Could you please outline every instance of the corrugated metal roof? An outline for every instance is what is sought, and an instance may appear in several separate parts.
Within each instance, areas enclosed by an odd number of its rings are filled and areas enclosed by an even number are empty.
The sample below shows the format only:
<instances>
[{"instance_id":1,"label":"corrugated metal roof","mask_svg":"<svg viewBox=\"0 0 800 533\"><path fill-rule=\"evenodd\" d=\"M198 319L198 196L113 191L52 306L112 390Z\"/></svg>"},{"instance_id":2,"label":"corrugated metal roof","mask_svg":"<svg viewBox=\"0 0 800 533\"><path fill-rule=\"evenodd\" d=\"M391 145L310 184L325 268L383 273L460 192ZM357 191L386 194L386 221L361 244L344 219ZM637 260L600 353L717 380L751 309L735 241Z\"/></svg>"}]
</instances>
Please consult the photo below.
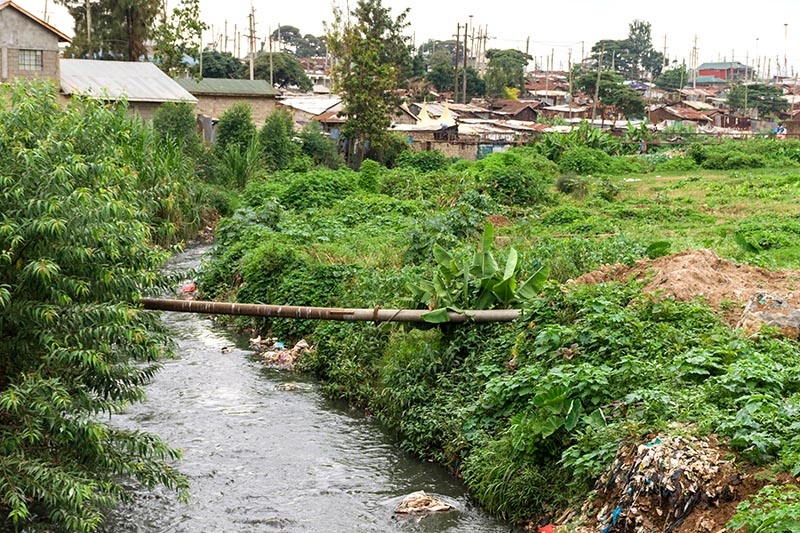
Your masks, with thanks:
<instances>
[{"instance_id":1,"label":"corrugated metal roof","mask_svg":"<svg viewBox=\"0 0 800 533\"><path fill-rule=\"evenodd\" d=\"M198 100L158 68L155 64L147 62L132 62L73 59L61 59L60 64L60 77L62 92L68 95L79 94L100 99L115 100L123 97L132 102L174 102L185 101L196 104Z\"/></svg>"},{"instance_id":2,"label":"corrugated metal roof","mask_svg":"<svg viewBox=\"0 0 800 533\"><path fill-rule=\"evenodd\" d=\"M279 91L270 85L266 80L225 79L205 78L201 80L197 80L190 78L181 78L175 80L178 84L193 95L218 95L251 96L272 97L280 95Z\"/></svg>"},{"instance_id":3,"label":"corrugated metal roof","mask_svg":"<svg viewBox=\"0 0 800 533\"><path fill-rule=\"evenodd\" d=\"M333 110L335 106L341 103L341 98L337 96L300 96L296 97L288 97L281 100L280 104L314 115L318 115L326 111Z\"/></svg>"},{"instance_id":4,"label":"corrugated metal roof","mask_svg":"<svg viewBox=\"0 0 800 533\"><path fill-rule=\"evenodd\" d=\"M752 68L741 63L737 61L731 62L709 62L701 64L698 68L698 70L716 70L739 69L747 69Z\"/></svg>"}]
</instances>

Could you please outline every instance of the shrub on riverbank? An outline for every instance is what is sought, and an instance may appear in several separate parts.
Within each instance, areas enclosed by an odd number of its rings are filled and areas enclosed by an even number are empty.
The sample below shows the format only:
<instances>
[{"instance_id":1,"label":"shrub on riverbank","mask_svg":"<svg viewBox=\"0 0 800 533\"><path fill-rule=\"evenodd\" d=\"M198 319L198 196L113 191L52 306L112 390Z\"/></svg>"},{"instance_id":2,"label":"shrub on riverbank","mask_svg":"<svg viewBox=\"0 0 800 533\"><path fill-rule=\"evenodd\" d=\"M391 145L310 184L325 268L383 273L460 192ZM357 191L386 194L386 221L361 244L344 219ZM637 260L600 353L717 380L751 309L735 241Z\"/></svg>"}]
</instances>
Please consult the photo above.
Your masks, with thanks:
<instances>
[{"instance_id":1,"label":"shrub on riverbank","mask_svg":"<svg viewBox=\"0 0 800 533\"><path fill-rule=\"evenodd\" d=\"M800 468L800 442L792 433L800 392L796 344L765 335L744 339L700 303L683 303L641 294L636 283L567 288L554 283L512 324L424 327L339 323L310 324L307 330L316 349L301 365L321 378L326 391L367 409L397 434L401 446L424 458L441 462L463 475L474 495L489 509L512 520L547 514L583 498L626 438L635 442L656 431L716 434L725 438L742 462L792 470ZM527 149L496 156L482 163L457 162L444 168L438 164L430 171L377 169L383 194L366 195L356 188L318 199L311 208L299 204L280 210L280 224L265 228L251 227L254 249L271 245L270 258L228 260L219 249L209 272L227 272L235 292L250 299L256 290L264 297L293 298L269 303L391 308L408 305L406 283L432 278L434 243L449 249L454 258L472 257L483 221L490 218L497 228L496 244L507 251L512 244L520 253L521 270L531 273L541 262L550 266L553 280L564 282L610 262L632 263L653 252L653 243L676 250L705 246L741 259L797 266L782 250L793 228L791 200L799 185L791 171L663 178L647 175L591 181L585 195L569 196L555 193L556 166ZM253 209L268 197L281 198L290 177L275 175L251 195ZM538 164L536 172L513 174L520 182L491 182L491 169L518 171L526 163ZM736 245L735 233L781 245L748 252ZM329 268L348 274L338 280L344 291L328 287ZM246 276L266 276L253 288L242 282ZM771 213L772 220L744 215L748 210ZM302 290L274 293L274 286L306 287ZM609 159L630 173L629 160ZM287 334L283 325L257 324Z\"/></svg>"},{"instance_id":2,"label":"shrub on riverbank","mask_svg":"<svg viewBox=\"0 0 800 533\"><path fill-rule=\"evenodd\" d=\"M153 435L110 426L107 416L144 397L144 388L159 368L170 342L154 314L144 312L136 303L142 292L164 288L156 272L167 255L163 247L198 229L202 206L196 204L191 167L177 143L161 140L150 127L128 114L124 104L108 105L94 100L75 101L62 109L52 87L34 83L4 85L0 101L0 297L0 523L15 530L44 527L49 530L92 531L101 523L105 509L126 497L126 482L134 481L151 488L161 484L185 494L189 482L172 467L180 453Z\"/></svg>"}]
</instances>

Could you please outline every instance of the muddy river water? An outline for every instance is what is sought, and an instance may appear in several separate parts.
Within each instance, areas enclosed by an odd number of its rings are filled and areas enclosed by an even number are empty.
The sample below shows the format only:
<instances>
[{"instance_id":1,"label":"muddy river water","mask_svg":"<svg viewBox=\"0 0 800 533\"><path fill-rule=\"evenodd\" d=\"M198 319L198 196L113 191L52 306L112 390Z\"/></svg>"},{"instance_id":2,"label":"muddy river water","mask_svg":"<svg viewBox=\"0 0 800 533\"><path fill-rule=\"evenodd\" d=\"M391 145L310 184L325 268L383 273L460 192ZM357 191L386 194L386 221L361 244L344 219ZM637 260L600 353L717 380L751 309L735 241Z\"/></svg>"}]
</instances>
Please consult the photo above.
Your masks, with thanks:
<instances>
[{"instance_id":1,"label":"muddy river water","mask_svg":"<svg viewBox=\"0 0 800 533\"><path fill-rule=\"evenodd\" d=\"M183 504L167 489L150 492L135 490L135 501L112 511L104 530L108 532L252 532L287 531L310 532L382 532L387 531L462 532L507 532L516 530L486 514L470 501L462 484L441 467L416 460L398 448L391 437L377 423L345 405L325 398L311 378L265 368L249 351L247 339L233 335L202 315L163 313L164 320L172 330L177 346L176 359L168 361L147 390L147 400L113 419L115 424L158 434L171 445L184 450L184 457L178 466L191 480L191 499ZM405 495L421 489L455 506L455 510L419 518L397 517L393 511ZM169 268L178 272L197 267L205 247L190 248L170 263ZM275 387L290 380L304 385L300 390L282 391Z\"/></svg>"}]
</instances>

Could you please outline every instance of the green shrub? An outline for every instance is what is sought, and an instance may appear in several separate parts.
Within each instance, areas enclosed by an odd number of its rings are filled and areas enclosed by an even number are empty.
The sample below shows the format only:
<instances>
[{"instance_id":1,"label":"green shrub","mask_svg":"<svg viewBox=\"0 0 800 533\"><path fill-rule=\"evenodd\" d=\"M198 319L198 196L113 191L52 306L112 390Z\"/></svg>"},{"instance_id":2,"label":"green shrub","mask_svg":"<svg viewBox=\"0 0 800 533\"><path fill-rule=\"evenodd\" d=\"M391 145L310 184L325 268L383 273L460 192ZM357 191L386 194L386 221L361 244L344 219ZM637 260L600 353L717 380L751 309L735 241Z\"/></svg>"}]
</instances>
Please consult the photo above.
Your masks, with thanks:
<instances>
[{"instance_id":1,"label":"green shrub","mask_svg":"<svg viewBox=\"0 0 800 533\"><path fill-rule=\"evenodd\" d=\"M199 153L201 141L198 129L198 125L193 105L187 102L166 102L158 107L153 116L152 120L154 129L164 138L171 138L179 142L185 152L193 155Z\"/></svg>"},{"instance_id":2,"label":"green shrub","mask_svg":"<svg viewBox=\"0 0 800 533\"><path fill-rule=\"evenodd\" d=\"M338 152L336 142L324 134L318 121L311 120L303 128L300 134L300 138L302 145L302 152L312 160L315 166L325 166L331 169L338 169L343 163L342 159Z\"/></svg>"},{"instance_id":3,"label":"green shrub","mask_svg":"<svg viewBox=\"0 0 800 533\"><path fill-rule=\"evenodd\" d=\"M109 422L109 416L145 398L145 385L151 381L171 348L167 333L155 314L143 311L138 302L144 293L161 292L167 284L156 275L167 254L155 241L168 246L176 232L176 223L193 185L176 142L160 143L153 129L128 113L125 105L75 98L66 109L59 104L56 89L40 82L13 81L0 90L0 315L0 529L11 531L93 531L99 528L107 509L129 496L130 483L149 489L164 486L187 498L188 480L173 467L180 454L157 436Z\"/></svg>"},{"instance_id":4,"label":"green shrub","mask_svg":"<svg viewBox=\"0 0 800 533\"><path fill-rule=\"evenodd\" d=\"M747 533L769 532L780 533L795 533L800 530L800 489L795 485L767 485L750 499L739 504L736 509L736 513L726 525L732 531Z\"/></svg>"},{"instance_id":5,"label":"green shrub","mask_svg":"<svg viewBox=\"0 0 800 533\"><path fill-rule=\"evenodd\" d=\"M358 174L358 186L362 191L376 193L380 190L381 176L381 165L378 163L369 159L365 159L362 164Z\"/></svg>"},{"instance_id":6,"label":"green shrub","mask_svg":"<svg viewBox=\"0 0 800 533\"><path fill-rule=\"evenodd\" d=\"M577 198L584 198L588 192L589 188L587 180L584 177L573 174L565 174L556 179L556 188L559 192L575 196Z\"/></svg>"},{"instance_id":7,"label":"green shrub","mask_svg":"<svg viewBox=\"0 0 800 533\"><path fill-rule=\"evenodd\" d=\"M300 147L292 141L295 133L294 126L294 121L290 113L284 109L277 109L266 117L265 123L258 135L259 143L264 157L269 168L274 171L288 168L300 153Z\"/></svg>"},{"instance_id":8,"label":"green shrub","mask_svg":"<svg viewBox=\"0 0 800 533\"><path fill-rule=\"evenodd\" d=\"M353 193L357 186L357 174L347 170L338 171L322 170L317 170L299 174L293 174L280 198L281 204L288 208L300 210L316 207L332 206L335 201L343 198Z\"/></svg>"},{"instance_id":9,"label":"green shrub","mask_svg":"<svg viewBox=\"0 0 800 533\"><path fill-rule=\"evenodd\" d=\"M697 163L693 158L683 155L681 156L677 156L671 157L666 160L655 165L654 170L658 172L689 172L697 169Z\"/></svg>"},{"instance_id":10,"label":"green shrub","mask_svg":"<svg viewBox=\"0 0 800 533\"><path fill-rule=\"evenodd\" d=\"M562 154L558 164L562 173L573 173L581 175L594 174L601 174L610 172L613 164L613 159L606 153L598 149L581 146L577 146L567 150Z\"/></svg>"},{"instance_id":11,"label":"green shrub","mask_svg":"<svg viewBox=\"0 0 800 533\"><path fill-rule=\"evenodd\" d=\"M219 153L226 153L229 146L236 146L242 149L246 149L256 137L256 127L253 121L251 107L246 102L237 102L227 109L221 116L216 126L216 138L217 148Z\"/></svg>"},{"instance_id":12,"label":"green shrub","mask_svg":"<svg viewBox=\"0 0 800 533\"><path fill-rule=\"evenodd\" d=\"M412 168L422 172L431 172L445 169L450 165L450 161L441 151L425 151L407 150L398 155L395 165L402 168Z\"/></svg>"}]
</instances>

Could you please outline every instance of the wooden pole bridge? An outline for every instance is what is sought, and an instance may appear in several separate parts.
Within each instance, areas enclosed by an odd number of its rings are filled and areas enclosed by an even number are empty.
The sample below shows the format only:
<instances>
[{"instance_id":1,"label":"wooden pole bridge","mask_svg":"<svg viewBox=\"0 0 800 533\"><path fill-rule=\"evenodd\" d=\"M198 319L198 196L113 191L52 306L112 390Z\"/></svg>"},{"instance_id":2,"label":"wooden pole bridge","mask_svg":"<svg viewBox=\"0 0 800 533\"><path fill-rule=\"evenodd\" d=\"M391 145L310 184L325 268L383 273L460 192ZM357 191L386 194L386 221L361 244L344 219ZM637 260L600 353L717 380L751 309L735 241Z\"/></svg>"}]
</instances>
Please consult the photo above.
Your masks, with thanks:
<instances>
[{"instance_id":1,"label":"wooden pole bridge","mask_svg":"<svg viewBox=\"0 0 800 533\"><path fill-rule=\"evenodd\" d=\"M338 308L252 304L174 299L140 298L143 309L208 314L233 315L278 318L343 321L388 322L411 322L428 323L422 316L431 310L364 308ZM520 311L516 309L498 309L494 310L465 310L464 313L449 312L449 323L484 322L511 322L520 316Z\"/></svg>"}]
</instances>

